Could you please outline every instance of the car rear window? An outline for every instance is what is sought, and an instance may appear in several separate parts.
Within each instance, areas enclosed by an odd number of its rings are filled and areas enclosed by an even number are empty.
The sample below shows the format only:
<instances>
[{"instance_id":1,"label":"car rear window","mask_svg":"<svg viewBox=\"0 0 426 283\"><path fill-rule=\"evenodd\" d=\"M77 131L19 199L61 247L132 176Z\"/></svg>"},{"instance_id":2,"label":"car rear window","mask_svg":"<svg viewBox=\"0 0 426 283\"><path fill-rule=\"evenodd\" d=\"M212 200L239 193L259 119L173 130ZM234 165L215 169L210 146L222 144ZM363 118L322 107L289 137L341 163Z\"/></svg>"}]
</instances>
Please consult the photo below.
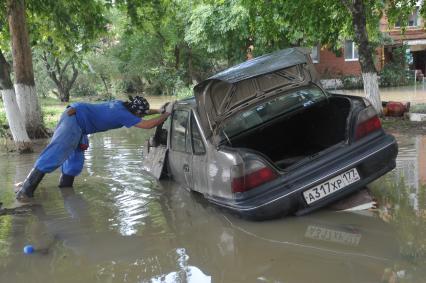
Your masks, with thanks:
<instances>
[{"instance_id":1,"label":"car rear window","mask_svg":"<svg viewBox=\"0 0 426 283\"><path fill-rule=\"evenodd\" d=\"M266 93L278 88L302 82L305 78L304 77L303 70L297 65L271 73L264 74L257 77L239 81L233 84L223 81L217 81L213 83L210 89L210 96L213 102L213 105L217 114L221 114L254 97L259 94Z\"/></svg>"},{"instance_id":2,"label":"car rear window","mask_svg":"<svg viewBox=\"0 0 426 283\"><path fill-rule=\"evenodd\" d=\"M309 107L318 101L325 99L327 96L321 89L315 86L298 89L286 92L250 109L238 114L224 124L223 131L229 137L234 136L246 130L262 124L276 117L292 111L299 108Z\"/></svg>"}]
</instances>

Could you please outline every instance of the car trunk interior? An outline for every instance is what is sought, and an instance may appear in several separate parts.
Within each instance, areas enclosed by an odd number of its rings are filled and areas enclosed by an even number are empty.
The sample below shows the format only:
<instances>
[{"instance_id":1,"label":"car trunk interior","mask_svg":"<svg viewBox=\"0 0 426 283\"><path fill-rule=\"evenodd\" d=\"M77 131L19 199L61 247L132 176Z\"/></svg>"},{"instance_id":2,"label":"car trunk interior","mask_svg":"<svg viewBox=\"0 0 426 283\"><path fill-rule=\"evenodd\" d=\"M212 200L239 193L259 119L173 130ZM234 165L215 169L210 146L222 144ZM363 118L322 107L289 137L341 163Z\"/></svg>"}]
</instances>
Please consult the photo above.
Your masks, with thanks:
<instances>
[{"instance_id":1,"label":"car trunk interior","mask_svg":"<svg viewBox=\"0 0 426 283\"><path fill-rule=\"evenodd\" d=\"M349 99L342 97L332 97L326 101L321 102L297 112L276 119L269 124L258 127L230 139L232 147L249 148L261 152L272 160L279 168L284 169L292 165L305 158L346 140L346 121L351 108L351 103Z\"/></svg>"}]
</instances>

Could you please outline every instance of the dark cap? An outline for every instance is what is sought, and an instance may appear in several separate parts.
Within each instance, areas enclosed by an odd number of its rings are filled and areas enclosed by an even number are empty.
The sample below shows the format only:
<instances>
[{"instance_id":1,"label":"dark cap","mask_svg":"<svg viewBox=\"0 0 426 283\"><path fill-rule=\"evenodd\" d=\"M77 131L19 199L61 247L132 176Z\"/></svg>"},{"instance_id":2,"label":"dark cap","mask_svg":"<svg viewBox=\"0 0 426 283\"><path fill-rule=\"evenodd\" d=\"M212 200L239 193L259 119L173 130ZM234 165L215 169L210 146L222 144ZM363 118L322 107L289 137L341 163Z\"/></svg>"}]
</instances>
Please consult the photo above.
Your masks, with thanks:
<instances>
[{"instance_id":1,"label":"dark cap","mask_svg":"<svg viewBox=\"0 0 426 283\"><path fill-rule=\"evenodd\" d=\"M137 115L147 114L150 108L150 106L148 102L144 97L140 96L134 96L136 97L129 96L129 100L127 104L128 105L128 109L133 113Z\"/></svg>"}]
</instances>

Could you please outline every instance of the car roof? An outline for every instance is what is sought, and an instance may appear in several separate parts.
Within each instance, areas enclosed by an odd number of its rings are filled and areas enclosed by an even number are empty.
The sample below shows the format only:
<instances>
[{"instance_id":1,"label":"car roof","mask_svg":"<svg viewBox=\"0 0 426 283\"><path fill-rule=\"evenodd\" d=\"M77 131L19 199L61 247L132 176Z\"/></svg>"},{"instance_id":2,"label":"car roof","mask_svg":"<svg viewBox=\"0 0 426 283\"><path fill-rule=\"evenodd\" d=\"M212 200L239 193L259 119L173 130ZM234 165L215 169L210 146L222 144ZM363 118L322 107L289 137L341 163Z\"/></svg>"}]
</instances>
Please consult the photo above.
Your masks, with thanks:
<instances>
[{"instance_id":1,"label":"car roof","mask_svg":"<svg viewBox=\"0 0 426 283\"><path fill-rule=\"evenodd\" d=\"M306 48L300 48L296 47L277 51L272 53L257 57L227 69L215 75L200 83L198 86L205 84L206 81L215 80L221 80L232 84L246 79L262 75L263 74L269 73L292 66L300 64L307 63L307 59L306 54L309 53Z\"/></svg>"},{"instance_id":2,"label":"car roof","mask_svg":"<svg viewBox=\"0 0 426 283\"><path fill-rule=\"evenodd\" d=\"M186 98L176 101L176 106L196 107L196 101L194 96L192 96L187 98Z\"/></svg>"}]
</instances>

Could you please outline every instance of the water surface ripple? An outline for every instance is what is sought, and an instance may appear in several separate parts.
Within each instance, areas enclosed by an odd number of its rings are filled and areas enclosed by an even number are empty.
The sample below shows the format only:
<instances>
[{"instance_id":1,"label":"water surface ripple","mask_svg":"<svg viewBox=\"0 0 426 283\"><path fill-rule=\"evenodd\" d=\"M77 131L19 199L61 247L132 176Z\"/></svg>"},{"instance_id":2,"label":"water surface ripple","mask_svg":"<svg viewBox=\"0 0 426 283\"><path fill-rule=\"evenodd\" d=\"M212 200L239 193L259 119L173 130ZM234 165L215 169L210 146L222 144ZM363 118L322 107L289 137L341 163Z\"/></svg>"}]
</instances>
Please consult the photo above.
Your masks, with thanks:
<instances>
[{"instance_id":1,"label":"water surface ripple","mask_svg":"<svg viewBox=\"0 0 426 283\"><path fill-rule=\"evenodd\" d=\"M380 205L378 210L353 213L325 210L302 217L291 217L262 222L251 222L237 217L213 206L170 181L158 182L141 171L143 160L142 150L148 133L134 129L121 129L92 136L90 147L87 152L84 172L76 180L74 189L57 189L58 172L46 176L36 193L35 203L18 214L0 216L0 282L195 282L384 282L425 282L426 270L426 200L425 196L426 174L426 136L397 136L400 147L397 169L370 185ZM21 156L12 154L2 154L0 161L0 199L8 208L15 207L12 189L13 183L24 178L38 154ZM37 249L33 255L23 255L22 248L30 243Z\"/></svg>"}]
</instances>

